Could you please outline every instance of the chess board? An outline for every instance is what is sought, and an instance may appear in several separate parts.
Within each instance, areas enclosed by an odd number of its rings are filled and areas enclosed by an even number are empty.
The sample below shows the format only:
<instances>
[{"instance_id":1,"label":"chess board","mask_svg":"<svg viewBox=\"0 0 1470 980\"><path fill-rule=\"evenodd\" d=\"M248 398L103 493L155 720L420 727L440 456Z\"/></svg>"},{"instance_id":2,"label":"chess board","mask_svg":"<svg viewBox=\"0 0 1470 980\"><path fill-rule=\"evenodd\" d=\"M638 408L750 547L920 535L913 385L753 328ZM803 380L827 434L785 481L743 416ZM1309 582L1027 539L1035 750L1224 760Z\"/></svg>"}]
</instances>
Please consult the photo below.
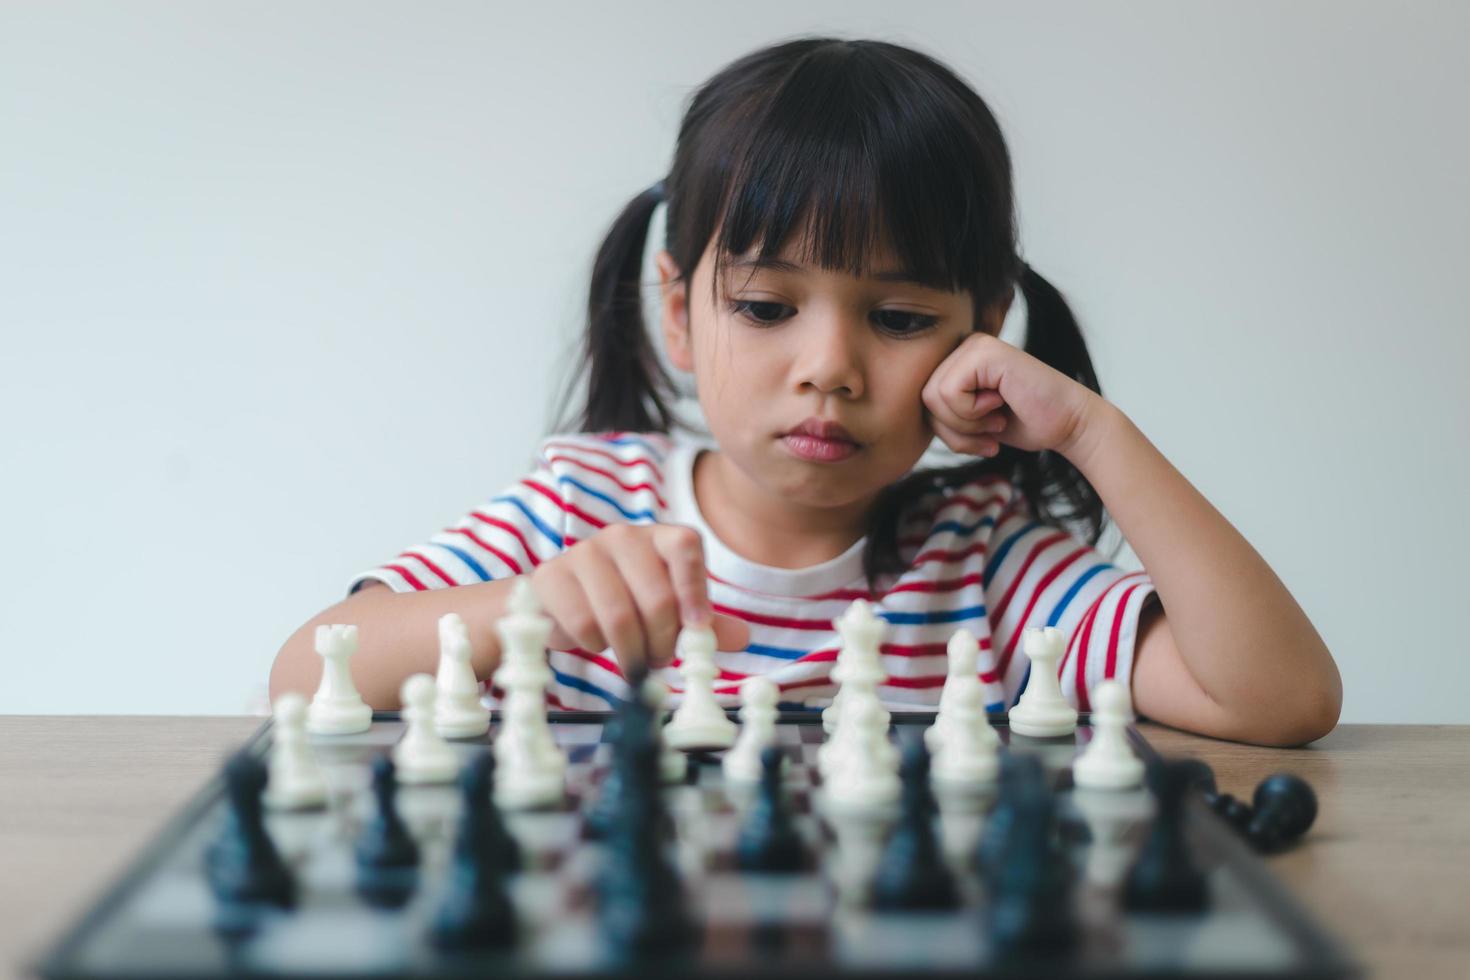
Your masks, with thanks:
<instances>
[{"instance_id":1,"label":"chess board","mask_svg":"<svg viewBox=\"0 0 1470 980\"><path fill-rule=\"evenodd\" d=\"M725 786L717 757L694 757L689 780L664 791L676 831L670 845L702 936L697 946L674 963L621 961L603 944L590 885L602 847L584 835L583 816L611 762L612 745L604 740L605 714L552 713L552 730L569 757L567 805L562 809L506 814L507 824L520 843L527 866L510 880L522 938L501 952L446 952L429 943L426 932L442 894L460 803L456 786L399 787L399 809L423 852L417 888L401 908L374 907L355 893L353 843L373 808L368 764L400 739L403 723L384 712L363 735L312 738L332 792L326 810L270 814L267 828L298 880L296 908L276 911L247 936L229 936L216 928L217 905L204 876L204 853L226 816L221 779L208 783L38 965L46 977L208 977L225 975L587 977L723 975L909 977L1039 974L1061 977L1344 977L1359 972L1342 946L1320 928L1228 826L1195 799L1189 800L1189 835L1196 860L1208 875L1212 904L1204 914L1139 914L1123 909L1119 888L1152 816L1148 791L1104 793L1071 787L1070 761L1092 735L1085 719L1071 738L1038 740L1012 734L997 720L1006 751L1037 754L1058 790L1062 837L1076 876L1073 899L1084 937L1074 951L1031 961L1000 961L986 943L984 890L973 872L973 855L992 798L940 799L939 836L966 898L959 911L879 913L864 902L864 884L883 846L883 819L826 819L815 763L823 732L816 713L783 713L777 733L790 758L786 781L798 824L817 858L813 870L798 874L752 874L735 869L732 847L750 793ZM895 714L894 738L917 738L933 716ZM263 755L270 746L268 722L246 748ZM453 743L466 759L487 746L483 738ZM1152 753L1136 732L1129 732L1141 754Z\"/></svg>"}]
</instances>

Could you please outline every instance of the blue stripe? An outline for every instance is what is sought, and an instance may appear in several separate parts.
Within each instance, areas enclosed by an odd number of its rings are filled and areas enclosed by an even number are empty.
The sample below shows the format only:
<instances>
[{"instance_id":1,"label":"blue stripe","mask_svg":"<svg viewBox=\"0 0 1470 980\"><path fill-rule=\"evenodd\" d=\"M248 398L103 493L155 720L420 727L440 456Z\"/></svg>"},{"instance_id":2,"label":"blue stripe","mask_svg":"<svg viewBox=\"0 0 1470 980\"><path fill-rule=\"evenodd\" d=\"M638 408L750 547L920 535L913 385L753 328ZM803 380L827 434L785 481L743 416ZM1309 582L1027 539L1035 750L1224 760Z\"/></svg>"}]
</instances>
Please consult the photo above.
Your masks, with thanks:
<instances>
[{"instance_id":1,"label":"blue stripe","mask_svg":"<svg viewBox=\"0 0 1470 980\"><path fill-rule=\"evenodd\" d=\"M560 550L563 546L563 538L529 509L523 501L508 495L493 497L492 502L512 504L547 538Z\"/></svg>"},{"instance_id":2,"label":"blue stripe","mask_svg":"<svg viewBox=\"0 0 1470 980\"><path fill-rule=\"evenodd\" d=\"M480 564L466 551L453 545L436 542L434 543L455 555L483 581L491 580L491 576L484 567Z\"/></svg>"},{"instance_id":3,"label":"blue stripe","mask_svg":"<svg viewBox=\"0 0 1470 980\"><path fill-rule=\"evenodd\" d=\"M605 493L593 489L582 482L569 476L563 475L556 480L560 484L571 484L590 496L600 499L616 509L620 513L630 520L637 520L642 519L651 521L655 519L655 514L652 510L631 511L627 510L614 498Z\"/></svg>"},{"instance_id":4,"label":"blue stripe","mask_svg":"<svg viewBox=\"0 0 1470 980\"><path fill-rule=\"evenodd\" d=\"M952 530L963 536L969 536L979 529L987 525L994 524L994 516L987 516L980 519L973 524L964 524L952 520L942 521L931 526L930 535L943 530Z\"/></svg>"},{"instance_id":5,"label":"blue stripe","mask_svg":"<svg viewBox=\"0 0 1470 980\"><path fill-rule=\"evenodd\" d=\"M986 710L988 714L999 714L1005 711L1006 706L1004 700L986 705Z\"/></svg>"},{"instance_id":6,"label":"blue stripe","mask_svg":"<svg viewBox=\"0 0 1470 980\"><path fill-rule=\"evenodd\" d=\"M602 439L603 442L621 445L636 445L647 449L656 462L662 463L665 459L661 451L643 439L633 436L621 436L621 437Z\"/></svg>"},{"instance_id":7,"label":"blue stripe","mask_svg":"<svg viewBox=\"0 0 1470 980\"><path fill-rule=\"evenodd\" d=\"M611 707L617 707L619 700L602 688L582 678L571 675L552 668L552 673L557 682L566 687L581 691L602 699Z\"/></svg>"},{"instance_id":8,"label":"blue stripe","mask_svg":"<svg viewBox=\"0 0 1470 980\"><path fill-rule=\"evenodd\" d=\"M746 652L790 660L795 660L806 654L805 650L785 648L754 644L747 644Z\"/></svg>"},{"instance_id":9,"label":"blue stripe","mask_svg":"<svg viewBox=\"0 0 1470 980\"><path fill-rule=\"evenodd\" d=\"M982 580L983 586L988 588L996 571L1016 542L1032 530L1040 526L1040 522L1030 522L1004 540L994 553L991 559L986 565Z\"/></svg>"},{"instance_id":10,"label":"blue stripe","mask_svg":"<svg viewBox=\"0 0 1470 980\"><path fill-rule=\"evenodd\" d=\"M899 612L879 611L879 617L895 625L916 625L953 622L971 619L983 619L986 615L986 608L984 604L952 610L942 610L923 612Z\"/></svg>"},{"instance_id":11,"label":"blue stripe","mask_svg":"<svg viewBox=\"0 0 1470 980\"><path fill-rule=\"evenodd\" d=\"M1046 621L1046 625L1055 626L1060 620L1064 611L1081 590L1086 583L1101 572L1116 567L1107 563L1101 563L1087 570L1068 590L1059 601Z\"/></svg>"}]
</instances>

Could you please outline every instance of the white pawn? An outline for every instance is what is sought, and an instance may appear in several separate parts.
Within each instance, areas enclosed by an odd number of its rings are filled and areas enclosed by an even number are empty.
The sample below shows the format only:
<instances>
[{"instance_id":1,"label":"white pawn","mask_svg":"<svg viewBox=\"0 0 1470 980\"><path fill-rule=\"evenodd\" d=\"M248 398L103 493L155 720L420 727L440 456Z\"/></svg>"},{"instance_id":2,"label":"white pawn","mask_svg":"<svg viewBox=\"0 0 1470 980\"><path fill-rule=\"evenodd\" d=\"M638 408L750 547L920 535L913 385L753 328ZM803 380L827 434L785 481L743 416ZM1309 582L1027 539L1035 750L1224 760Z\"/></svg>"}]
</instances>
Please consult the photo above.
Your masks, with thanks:
<instances>
[{"instance_id":1,"label":"white pawn","mask_svg":"<svg viewBox=\"0 0 1470 980\"><path fill-rule=\"evenodd\" d=\"M371 727L372 711L362 700L354 684L348 662L357 649L358 633L356 625L324 624L317 627L315 633L315 650L323 659L323 670L320 684L309 706L306 724L308 733L323 735L344 735L365 732Z\"/></svg>"},{"instance_id":2,"label":"white pawn","mask_svg":"<svg viewBox=\"0 0 1470 980\"><path fill-rule=\"evenodd\" d=\"M961 793L990 786L996 781L999 768L999 738L986 717L983 689L978 683L972 687L961 687L953 694L946 710L950 712L951 721L933 758L931 774L938 792L952 791Z\"/></svg>"},{"instance_id":3,"label":"white pawn","mask_svg":"<svg viewBox=\"0 0 1470 980\"><path fill-rule=\"evenodd\" d=\"M1026 736L1044 738L1071 735L1076 729L1078 714L1062 693L1058 673L1058 664L1065 651L1066 639L1061 630L1048 626L1043 628L1027 628L1023 633L1024 649L1031 663L1027 685L1018 703L1009 713L1009 726L1012 732Z\"/></svg>"},{"instance_id":4,"label":"white pawn","mask_svg":"<svg viewBox=\"0 0 1470 980\"><path fill-rule=\"evenodd\" d=\"M434 715L435 726L439 734L447 738L473 738L485 734L489 729L490 712L480 701L480 684L470 664L472 650L466 625L457 613L447 613L439 619L440 658L436 678L437 696Z\"/></svg>"},{"instance_id":5,"label":"white pawn","mask_svg":"<svg viewBox=\"0 0 1470 980\"><path fill-rule=\"evenodd\" d=\"M659 765L661 781L670 784L679 784L687 778L688 760L684 753L668 745L663 737L663 727L668 714L667 705L669 690L664 681L651 673L644 681L641 693L653 716L655 738L659 746Z\"/></svg>"},{"instance_id":6,"label":"white pawn","mask_svg":"<svg viewBox=\"0 0 1470 980\"><path fill-rule=\"evenodd\" d=\"M282 695L274 704L271 747L268 763L268 783L263 795L263 804L272 809L289 810L314 808L323 804L327 797L325 781L308 744L305 727L307 707L306 699L298 693L291 692Z\"/></svg>"},{"instance_id":7,"label":"white pawn","mask_svg":"<svg viewBox=\"0 0 1470 980\"><path fill-rule=\"evenodd\" d=\"M737 726L730 721L714 696L713 682L718 672L714 659L716 641L713 628L707 627L685 627L680 633L677 642L681 664L679 670L684 683L683 699L664 730L664 736L670 746L684 751L729 748L736 738Z\"/></svg>"},{"instance_id":8,"label":"white pawn","mask_svg":"<svg viewBox=\"0 0 1470 980\"><path fill-rule=\"evenodd\" d=\"M985 711L984 690L978 675L979 645L974 635L966 629L959 629L951 637L947 646L948 673L940 698L935 721L924 733L925 745L936 757L948 735L958 723L976 729L975 733L964 736L968 744L1000 745L999 736L990 725ZM978 716L972 708L977 702L979 706ZM963 709L956 710L961 701L967 706Z\"/></svg>"},{"instance_id":9,"label":"white pawn","mask_svg":"<svg viewBox=\"0 0 1470 980\"><path fill-rule=\"evenodd\" d=\"M1091 717L1093 738L1073 764L1073 780L1075 785L1089 789L1122 790L1140 786L1145 766L1130 748L1125 730L1132 719L1131 699L1125 685L1115 680L1106 680L1098 684L1090 694L1094 708Z\"/></svg>"},{"instance_id":10,"label":"white pawn","mask_svg":"<svg viewBox=\"0 0 1470 980\"><path fill-rule=\"evenodd\" d=\"M900 790L900 779L889 759L892 749L881 705L875 697L850 700L845 710L839 737L843 737L847 750L840 754L841 765L823 784L827 803L838 812L849 813L882 810L897 801Z\"/></svg>"},{"instance_id":11,"label":"white pawn","mask_svg":"<svg viewBox=\"0 0 1470 980\"><path fill-rule=\"evenodd\" d=\"M739 783L758 783L763 774L762 755L765 748L775 744L778 715L779 688L776 683L767 677L757 675L747 678L740 686L742 705L739 714L742 726L735 744L722 760L723 771L728 781Z\"/></svg>"},{"instance_id":12,"label":"white pawn","mask_svg":"<svg viewBox=\"0 0 1470 980\"><path fill-rule=\"evenodd\" d=\"M402 713L407 723L407 731L392 751L397 781L406 784L427 784L453 781L458 774L459 766L453 750L436 732L434 722L435 683L428 674L420 673L408 676L401 689Z\"/></svg>"}]
</instances>

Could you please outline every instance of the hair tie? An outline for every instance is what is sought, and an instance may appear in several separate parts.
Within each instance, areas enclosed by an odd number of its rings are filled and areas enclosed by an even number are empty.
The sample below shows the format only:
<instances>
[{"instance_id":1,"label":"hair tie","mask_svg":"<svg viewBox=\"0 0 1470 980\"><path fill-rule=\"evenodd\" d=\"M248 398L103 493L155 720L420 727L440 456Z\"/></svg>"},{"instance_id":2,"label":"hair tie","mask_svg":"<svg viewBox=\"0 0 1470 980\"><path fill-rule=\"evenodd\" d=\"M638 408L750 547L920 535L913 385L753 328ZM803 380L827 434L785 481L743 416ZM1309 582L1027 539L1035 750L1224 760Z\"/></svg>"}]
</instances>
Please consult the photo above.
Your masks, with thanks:
<instances>
[{"instance_id":1,"label":"hair tie","mask_svg":"<svg viewBox=\"0 0 1470 980\"><path fill-rule=\"evenodd\" d=\"M666 200L666 188L664 179L660 179L649 188L647 191L661 201Z\"/></svg>"}]
</instances>

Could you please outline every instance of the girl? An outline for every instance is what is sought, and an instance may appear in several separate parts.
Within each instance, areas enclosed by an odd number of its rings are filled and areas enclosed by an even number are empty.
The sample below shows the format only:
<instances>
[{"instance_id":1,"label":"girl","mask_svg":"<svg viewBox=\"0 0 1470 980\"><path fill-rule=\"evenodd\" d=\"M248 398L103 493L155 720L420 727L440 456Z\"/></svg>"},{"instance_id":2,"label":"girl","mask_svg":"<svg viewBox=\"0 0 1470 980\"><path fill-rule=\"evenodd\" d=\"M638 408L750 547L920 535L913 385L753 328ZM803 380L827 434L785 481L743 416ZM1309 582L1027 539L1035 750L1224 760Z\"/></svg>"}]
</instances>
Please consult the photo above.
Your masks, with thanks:
<instances>
[{"instance_id":1,"label":"girl","mask_svg":"<svg viewBox=\"0 0 1470 980\"><path fill-rule=\"evenodd\" d=\"M574 432L544 439L532 473L440 533L355 579L348 597L305 624L282 647L272 672L272 692L314 689L320 667L310 639L318 622L360 624L354 672L365 700L390 708L406 675L436 667L438 616L456 610L468 622L478 677L489 678L499 658L495 630L514 576L528 575L550 618L551 704L601 710L625 693L622 670L637 660L668 670L680 624L712 624L721 649L718 694L734 704L740 679L760 672L777 680L787 701L819 705L835 691L829 676L838 645L832 622L855 597L871 600L887 623L884 698L897 708L937 704L949 637L962 627L977 637L993 710L1012 705L1027 681L1022 629L1053 624L1068 636L1062 687L1085 710L1088 690L1104 677L1128 680L1140 715L1213 736L1271 744L1306 743L1334 727L1342 700L1338 672L1323 640L1268 565L1117 408L1103 398L1079 328L1058 290L1018 257L1010 156L995 118L977 94L934 58L890 43L807 37L759 50L727 66L693 95L667 177L636 197L616 220L594 263L583 364L587 391ZM666 204L666 247L658 252L662 342L669 365L692 376L710 438L699 438L672 410L678 392L645 328L638 281L650 217ZM1109 511L1147 571L1123 572L1095 550ZM1023 350L997 337L1018 289L1028 312ZM914 468L936 437L962 462Z\"/></svg>"}]
</instances>

